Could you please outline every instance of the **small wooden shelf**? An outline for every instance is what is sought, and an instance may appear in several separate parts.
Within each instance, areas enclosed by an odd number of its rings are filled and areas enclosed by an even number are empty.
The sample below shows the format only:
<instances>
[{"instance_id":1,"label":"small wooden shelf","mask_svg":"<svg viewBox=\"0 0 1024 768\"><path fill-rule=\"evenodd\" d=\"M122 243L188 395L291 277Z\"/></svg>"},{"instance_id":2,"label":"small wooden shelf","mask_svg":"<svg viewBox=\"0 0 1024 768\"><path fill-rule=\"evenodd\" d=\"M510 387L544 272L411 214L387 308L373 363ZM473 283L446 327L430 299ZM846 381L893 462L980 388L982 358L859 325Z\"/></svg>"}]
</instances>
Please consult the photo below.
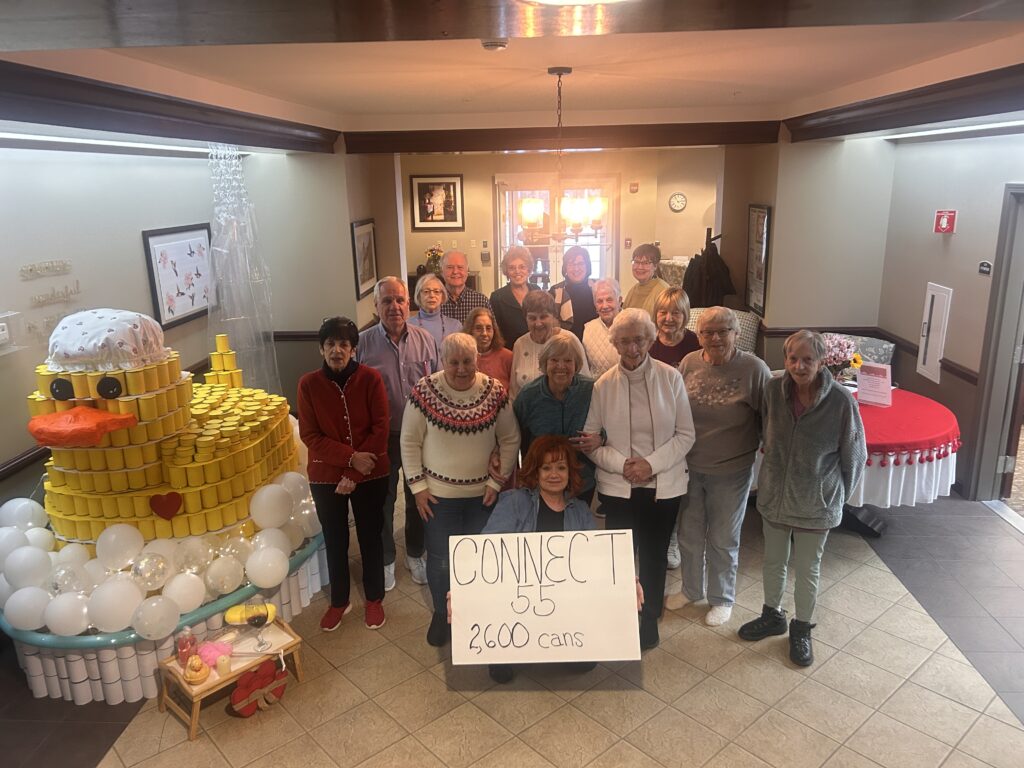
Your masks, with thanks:
<instances>
[{"instance_id":1,"label":"small wooden shelf","mask_svg":"<svg viewBox=\"0 0 1024 768\"><path fill-rule=\"evenodd\" d=\"M296 680L301 682L303 678L301 659L301 647L302 639L285 621L277 620L263 629L264 638L271 643L271 648L263 654L253 653L251 649L255 646L255 636L251 635L240 640L234 649L238 656L232 656L230 673L222 678L212 667L209 677L201 683L194 686L185 681L182 670L174 655L160 663L161 690L158 697L158 709L163 712L169 709L189 726L189 740L197 739L200 711L203 700L231 684L235 683L242 674L257 667L268 659L291 656ZM191 705L190 711L186 711L171 695L176 689Z\"/></svg>"}]
</instances>

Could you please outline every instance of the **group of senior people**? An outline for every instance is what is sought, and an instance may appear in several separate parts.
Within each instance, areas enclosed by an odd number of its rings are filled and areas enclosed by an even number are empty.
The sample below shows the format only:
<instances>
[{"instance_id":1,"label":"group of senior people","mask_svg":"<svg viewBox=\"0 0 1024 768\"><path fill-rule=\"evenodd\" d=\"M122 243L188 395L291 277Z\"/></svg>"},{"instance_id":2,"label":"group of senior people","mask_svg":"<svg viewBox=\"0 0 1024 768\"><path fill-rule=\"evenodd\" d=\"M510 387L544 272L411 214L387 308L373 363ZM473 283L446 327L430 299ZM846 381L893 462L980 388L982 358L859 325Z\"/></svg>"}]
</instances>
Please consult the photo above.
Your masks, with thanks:
<instances>
[{"instance_id":1,"label":"group of senior people","mask_svg":"<svg viewBox=\"0 0 1024 768\"><path fill-rule=\"evenodd\" d=\"M825 346L819 334L802 330L785 341L785 374L773 380L763 360L736 348L737 317L723 306L705 309L694 333L686 329L690 303L682 289L650 286L660 254L653 245L634 251L635 305L621 309L618 285L610 279L591 281L582 264L567 265L559 300L528 282L534 266L528 249L511 249L502 264L510 283L467 312L458 331L437 320L452 297L447 280L425 275L415 289L424 319L409 323L404 283L387 277L375 289L381 323L354 338L350 321L336 318L321 329L322 368L300 382L301 436L310 448L310 477L325 534L332 591L324 629L335 629L348 609L347 505L352 504L363 563L368 628L384 623L381 601L394 567L393 512L398 466L405 473L407 565L417 583L428 582L434 607L427 642L439 646L448 642L448 537L496 530L487 521L525 518L533 525L555 526L572 509L572 527L581 527L596 491L607 528L632 529L644 602L638 611L642 649L656 647L671 544L682 543L682 594L669 596L668 607L707 600L706 624L716 627L731 619L741 531L759 445L765 455L759 478L758 506L765 532L763 615L737 630L748 641L789 632L791 660L805 666L813 661L810 637L821 558L828 531L839 523L843 504L859 480L865 457L863 429L855 403L822 364ZM796 579L796 614L788 624L781 603L791 551ZM517 466L520 453L526 458L518 484L529 491L498 494ZM502 683L511 677L499 667L491 675ZM383 505L383 516L367 511Z\"/></svg>"}]
</instances>

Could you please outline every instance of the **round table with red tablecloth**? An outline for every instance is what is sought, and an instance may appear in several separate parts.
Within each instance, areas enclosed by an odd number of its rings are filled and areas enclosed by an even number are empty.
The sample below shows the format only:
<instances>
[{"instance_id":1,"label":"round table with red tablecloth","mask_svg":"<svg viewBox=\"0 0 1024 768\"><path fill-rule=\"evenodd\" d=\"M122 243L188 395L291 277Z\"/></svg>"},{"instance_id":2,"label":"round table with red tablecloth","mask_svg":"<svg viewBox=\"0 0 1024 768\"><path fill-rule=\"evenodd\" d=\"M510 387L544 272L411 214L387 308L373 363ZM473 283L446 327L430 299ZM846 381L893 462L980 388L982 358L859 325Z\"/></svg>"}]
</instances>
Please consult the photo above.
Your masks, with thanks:
<instances>
[{"instance_id":1,"label":"round table with red tablecloth","mask_svg":"<svg viewBox=\"0 0 1024 768\"><path fill-rule=\"evenodd\" d=\"M862 480L846 503L857 508L867 504L882 508L933 502L937 497L948 495L955 479L956 453L960 445L960 434L955 415L942 404L923 396L896 388L892 393L892 405L888 407L860 404L869 455Z\"/></svg>"}]
</instances>

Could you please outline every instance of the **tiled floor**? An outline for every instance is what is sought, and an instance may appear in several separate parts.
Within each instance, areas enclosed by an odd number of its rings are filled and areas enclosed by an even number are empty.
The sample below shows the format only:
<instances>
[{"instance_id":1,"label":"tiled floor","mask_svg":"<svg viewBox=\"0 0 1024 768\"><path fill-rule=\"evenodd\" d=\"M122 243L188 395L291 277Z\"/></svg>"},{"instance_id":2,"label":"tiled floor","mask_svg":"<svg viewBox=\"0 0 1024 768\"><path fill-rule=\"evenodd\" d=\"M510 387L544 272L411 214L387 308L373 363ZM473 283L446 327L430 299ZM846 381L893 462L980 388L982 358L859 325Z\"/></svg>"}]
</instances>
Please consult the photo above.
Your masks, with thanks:
<instances>
[{"instance_id":1,"label":"tiled floor","mask_svg":"<svg viewBox=\"0 0 1024 768\"><path fill-rule=\"evenodd\" d=\"M355 610L334 634L318 631L322 599L302 613L295 625L306 639L304 684L291 682L282 703L245 721L228 716L224 699L203 710L201 738L189 743L179 722L147 702L99 764L110 767L219 767L470 766L754 766L847 768L878 765L894 768L921 766L1020 768L1024 751L1024 728L939 625L949 619L972 619L947 624L985 671L1019 675L1005 644L974 650L986 635L970 629L982 617L968 600L937 606L934 620L885 565L889 557L910 574L910 561L935 562L942 551L946 586L958 586L1013 640L1012 617L996 618L1010 593L976 593L967 563L978 563L980 583L996 578L1004 590L1022 586L1002 566L1024 561L993 557L1014 555L1016 539L965 502L942 502L928 510L937 527L929 528L926 544L913 548L910 529L924 513L893 514L891 532L878 541L882 558L861 538L840 532L829 537L815 634L817 662L807 670L789 664L785 637L749 644L737 640L734 629L761 609L761 540L757 515L751 512L744 532L737 607L729 625L712 630L699 623L705 609L667 611L661 625L662 643L637 663L603 664L584 676L565 675L544 667L529 668L510 686L494 686L483 668L450 667L447 649L433 649L424 642L428 596L400 567L398 589L387 598L388 623L377 633L364 628ZM75 722L18 723L32 718L30 712L0 710L0 745L17 734L40 732L37 752L29 744L3 765L90 765L66 748L62 758L38 751L48 743L70 745L103 726L81 726L74 706L51 702ZM676 571L669 587L679 589Z\"/></svg>"}]
</instances>

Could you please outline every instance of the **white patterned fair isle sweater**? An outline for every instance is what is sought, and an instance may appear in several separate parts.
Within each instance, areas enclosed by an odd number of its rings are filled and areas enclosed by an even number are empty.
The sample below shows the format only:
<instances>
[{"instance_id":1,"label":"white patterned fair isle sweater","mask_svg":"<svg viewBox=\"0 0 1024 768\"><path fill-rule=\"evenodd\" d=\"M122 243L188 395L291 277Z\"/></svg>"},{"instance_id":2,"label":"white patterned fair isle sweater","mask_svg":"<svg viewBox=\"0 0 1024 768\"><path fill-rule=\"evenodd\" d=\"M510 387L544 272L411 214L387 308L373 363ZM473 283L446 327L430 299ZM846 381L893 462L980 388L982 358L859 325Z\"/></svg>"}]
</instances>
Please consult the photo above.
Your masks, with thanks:
<instances>
[{"instance_id":1,"label":"white patterned fair isle sweater","mask_svg":"<svg viewBox=\"0 0 1024 768\"><path fill-rule=\"evenodd\" d=\"M498 446L502 474L509 475L515 466L520 440L519 430L507 391L498 380L478 372L476 383L467 391L458 391L449 386L442 371L421 379L412 390L403 417L401 437L402 464L411 490L416 493L426 489L437 498L467 498L483 495L487 485L499 492L500 484L488 477L488 464L493 449Z\"/></svg>"}]
</instances>

